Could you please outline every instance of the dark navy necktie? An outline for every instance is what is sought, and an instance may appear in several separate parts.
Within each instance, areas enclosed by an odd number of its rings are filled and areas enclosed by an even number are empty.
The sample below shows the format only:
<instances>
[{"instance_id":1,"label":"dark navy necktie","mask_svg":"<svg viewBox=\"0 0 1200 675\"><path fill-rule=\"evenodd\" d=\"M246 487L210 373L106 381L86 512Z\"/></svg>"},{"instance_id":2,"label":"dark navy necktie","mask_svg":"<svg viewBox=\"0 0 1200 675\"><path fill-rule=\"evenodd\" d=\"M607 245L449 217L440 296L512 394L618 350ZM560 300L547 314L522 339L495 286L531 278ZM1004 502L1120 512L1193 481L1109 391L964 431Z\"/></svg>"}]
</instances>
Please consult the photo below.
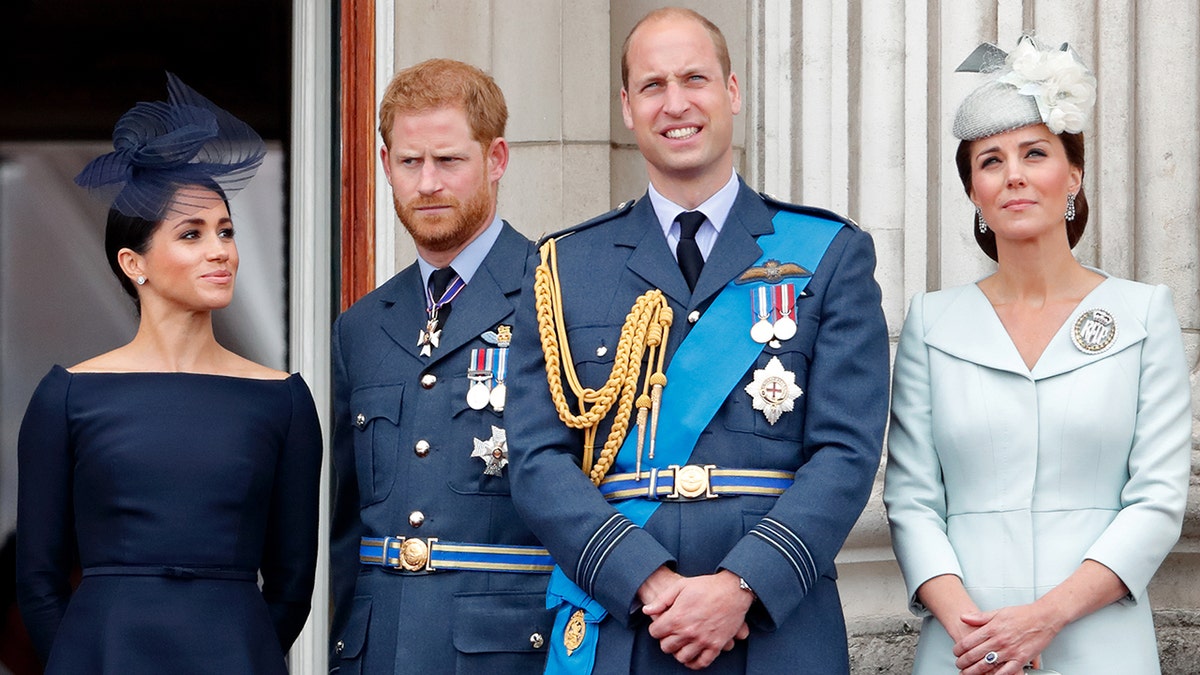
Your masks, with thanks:
<instances>
[{"instance_id":1,"label":"dark navy necktie","mask_svg":"<svg viewBox=\"0 0 1200 675\"><path fill-rule=\"evenodd\" d=\"M431 273L429 281L430 295L434 303L441 301L446 293L447 289L458 275L450 266L440 269L436 269ZM444 327L452 309L451 299L447 299L437 310L438 326Z\"/></svg>"},{"instance_id":2,"label":"dark navy necktie","mask_svg":"<svg viewBox=\"0 0 1200 675\"><path fill-rule=\"evenodd\" d=\"M676 251L679 266L690 290L694 289L704 264L704 260L695 238L700 227L707 217L703 213L696 211L688 211L680 214L676 219L680 226L680 237Z\"/></svg>"}]
</instances>

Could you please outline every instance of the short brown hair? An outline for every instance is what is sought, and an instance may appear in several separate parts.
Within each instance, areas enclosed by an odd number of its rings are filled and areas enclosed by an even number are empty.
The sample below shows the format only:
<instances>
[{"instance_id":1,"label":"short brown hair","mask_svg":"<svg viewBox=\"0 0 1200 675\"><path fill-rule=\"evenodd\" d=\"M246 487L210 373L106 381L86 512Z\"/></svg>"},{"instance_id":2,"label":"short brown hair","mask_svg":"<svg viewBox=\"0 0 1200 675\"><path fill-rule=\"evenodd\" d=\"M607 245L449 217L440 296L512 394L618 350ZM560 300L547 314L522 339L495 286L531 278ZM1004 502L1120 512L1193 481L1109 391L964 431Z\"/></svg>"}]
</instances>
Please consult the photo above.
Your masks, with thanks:
<instances>
[{"instance_id":1,"label":"short brown hair","mask_svg":"<svg viewBox=\"0 0 1200 675\"><path fill-rule=\"evenodd\" d=\"M414 114L444 107L459 107L465 111L473 138L486 148L494 139L504 136L508 113L503 93L493 79L481 70L466 63L448 59L431 59L402 70L394 76L384 93L379 111L379 130L385 145L390 145L390 135L396 115Z\"/></svg>"},{"instance_id":2,"label":"short brown hair","mask_svg":"<svg viewBox=\"0 0 1200 675\"><path fill-rule=\"evenodd\" d=\"M1074 248L1083 235L1088 220L1089 210L1087 199L1081 183L1079 191L1075 194L1075 218L1066 222L1066 229L1070 248ZM1069 164L1079 169L1082 177L1085 159L1085 146L1083 133L1061 133L1056 136L1062 141ZM966 192L970 197L972 175L971 148L973 141L960 141L955 157L957 170ZM980 216L977 211L973 217L973 232L977 243L983 252L994 261L998 261L995 233L989 228L980 233Z\"/></svg>"},{"instance_id":3,"label":"short brown hair","mask_svg":"<svg viewBox=\"0 0 1200 675\"><path fill-rule=\"evenodd\" d=\"M698 22L708 31L713 43L718 61L721 65L723 76L728 79L732 71L728 47L724 36L720 29L706 17L691 9L676 7L666 7L652 11L640 19L630 31L623 43L621 61L622 88L627 88L629 71L628 62L628 54L632 38L638 29L644 24L649 22L670 17L689 18Z\"/></svg>"}]
</instances>

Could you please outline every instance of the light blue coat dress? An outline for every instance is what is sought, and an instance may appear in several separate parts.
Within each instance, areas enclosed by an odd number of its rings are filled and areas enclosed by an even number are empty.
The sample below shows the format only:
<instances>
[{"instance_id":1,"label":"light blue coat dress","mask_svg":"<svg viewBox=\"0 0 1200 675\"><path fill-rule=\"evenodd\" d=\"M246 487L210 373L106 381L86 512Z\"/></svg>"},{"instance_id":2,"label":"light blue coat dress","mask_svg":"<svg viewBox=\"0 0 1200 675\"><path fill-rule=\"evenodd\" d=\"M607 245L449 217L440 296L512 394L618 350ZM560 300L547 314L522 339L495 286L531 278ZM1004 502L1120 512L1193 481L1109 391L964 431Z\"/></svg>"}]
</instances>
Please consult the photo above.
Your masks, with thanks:
<instances>
[{"instance_id":1,"label":"light blue coat dress","mask_svg":"<svg viewBox=\"0 0 1200 675\"><path fill-rule=\"evenodd\" d=\"M1082 301L1050 342L1032 370L1027 368L985 295L974 284L915 296L903 329L895 364L885 492L893 543L906 583L913 613L924 617L914 673L955 673L951 637L915 597L916 590L928 579L949 573L961 577L970 596L984 610L1030 603L1064 580L1088 558L1113 570L1130 589L1129 596L1066 627L1043 652L1043 666L1068 675L1087 673L1158 673L1159 667L1147 585L1178 537L1185 507L1190 465L1190 394L1179 326L1168 288L1108 277ZM1116 337L1102 353L1086 353L1071 336L1080 316L1093 309L1105 309L1116 321Z\"/></svg>"}]
</instances>

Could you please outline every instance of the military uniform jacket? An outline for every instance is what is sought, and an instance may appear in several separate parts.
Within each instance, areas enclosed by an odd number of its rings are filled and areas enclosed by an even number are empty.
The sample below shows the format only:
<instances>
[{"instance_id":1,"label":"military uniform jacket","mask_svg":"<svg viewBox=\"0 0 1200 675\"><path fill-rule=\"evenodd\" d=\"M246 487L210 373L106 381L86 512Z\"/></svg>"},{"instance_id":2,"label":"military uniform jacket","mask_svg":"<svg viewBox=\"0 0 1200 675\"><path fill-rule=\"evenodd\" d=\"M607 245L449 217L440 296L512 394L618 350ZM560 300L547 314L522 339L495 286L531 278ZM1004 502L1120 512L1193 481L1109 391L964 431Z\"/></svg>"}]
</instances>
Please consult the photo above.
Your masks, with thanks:
<instances>
[{"instance_id":1,"label":"military uniform jacket","mask_svg":"<svg viewBox=\"0 0 1200 675\"><path fill-rule=\"evenodd\" d=\"M849 672L844 623L835 582L834 558L868 498L878 464L887 409L888 345L878 286L873 279L874 253L870 237L848 221L833 240L796 307L798 334L776 348L769 345L730 393L697 442L689 463L722 467L796 471L796 482L781 496L729 496L689 503L663 502L643 528L635 526L606 502L579 468L583 435L560 422L547 388L529 277L514 335L512 372L523 384L511 394L508 411L514 497L519 510L565 573L607 609L609 616L602 622L595 673L690 672L662 652L637 604L636 590L663 563L690 577L727 569L744 578L760 597L750 611L751 637L717 658L708 672ZM762 253L755 239L775 231L771 220L780 208L795 208L764 199L743 184L693 292L689 292L647 198L557 238L558 264L570 348L583 386L599 389L609 375L620 329L635 298L652 288L662 289L675 313L667 350L668 361L690 328L689 313L703 311L726 284L746 270ZM776 355L804 392L790 411L771 426L743 389ZM728 326L731 336L752 327L749 292L745 322ZM667 384L663 397L689 395Z\"/></svg>"},{"instance_id":2,"label":"military uniform jacket","mask_svg":"<svg viewBox=\"0 0 1200 675\"><path fill-rule=\"evenodd\" d=\"M359 541L362 536L436 537L445 541L536 546L538 542L516 514L510 496L509 467L499 476L484 476L484 461L472 455L475 439L486 441L506 419L490 407L478 411L467 406L468 370L472 349L493 347L481 335L511 321L532 244L507 224L471 280L456 297L437 349L423 358L416 341L426 319L424 285L415 263L355 304L334 323L332 342L335 405L333 456L335 475L331 562L335 607L331 641L331 671L342 673L539 673L546 653L536 634L549 636L552 617L543 607L547 575L452 570L413 576L359 563Z\"/></svg>"}]
</instances>

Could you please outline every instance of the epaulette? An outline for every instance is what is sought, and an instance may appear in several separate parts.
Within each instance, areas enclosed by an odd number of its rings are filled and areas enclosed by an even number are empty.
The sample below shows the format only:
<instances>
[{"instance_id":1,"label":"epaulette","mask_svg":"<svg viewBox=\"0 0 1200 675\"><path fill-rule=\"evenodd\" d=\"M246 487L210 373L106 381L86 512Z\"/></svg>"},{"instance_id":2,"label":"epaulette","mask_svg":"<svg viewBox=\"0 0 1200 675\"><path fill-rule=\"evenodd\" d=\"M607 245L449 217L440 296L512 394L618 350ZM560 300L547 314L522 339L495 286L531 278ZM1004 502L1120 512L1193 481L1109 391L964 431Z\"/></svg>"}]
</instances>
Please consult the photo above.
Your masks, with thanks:
<instances>
[{"instance_id":1,"label":"epaulette","mask_svg":"<svg viewBox=\"0 0 1200 675\"><path fill-rule=\"evenodd\" d=\"M760 192L760 195L767 203L780 209L842 223L848 225L857 229L861 229L857 223L849 218L823 208L811 206L794 204L780 200L769 194Z\"/></svg>"},{"instance_id":2,"label":"epaulette","mask_svg":"<svg viewBox=\"0 0 1200 675\"><path fill-rule=\"evenodd\" d=\"M608 221L625 214L635 205L636 199L630 199L619 204L615 209L578 224L544 236L536 242L539 249L548 239L557 239Z\"/></svg>"}]
</instances>

